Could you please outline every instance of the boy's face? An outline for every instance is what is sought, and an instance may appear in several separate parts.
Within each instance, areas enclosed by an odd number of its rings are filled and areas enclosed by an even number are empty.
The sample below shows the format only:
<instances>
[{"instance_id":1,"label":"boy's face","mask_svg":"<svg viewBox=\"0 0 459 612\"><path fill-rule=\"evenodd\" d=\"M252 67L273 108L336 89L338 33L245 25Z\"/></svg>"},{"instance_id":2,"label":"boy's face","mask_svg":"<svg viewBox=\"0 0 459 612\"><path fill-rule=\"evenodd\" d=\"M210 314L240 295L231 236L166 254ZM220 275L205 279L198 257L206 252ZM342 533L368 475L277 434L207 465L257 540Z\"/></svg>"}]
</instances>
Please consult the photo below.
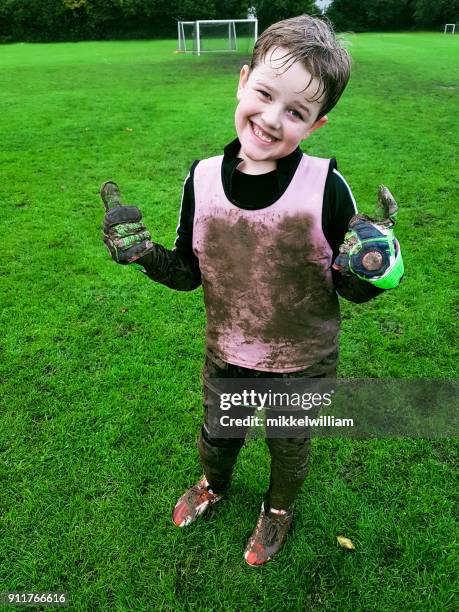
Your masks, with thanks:
<instances>
[{"instance_id":1,"label":"boy's face","mask_svg":"<svg viewBox=\"0 0 459 612\"><path fill-rule=\"evenodd\" d=\"M315 77L306 89L311 74L297 61L285 71L281 58L287 51L278 47L272 54L269 50L263 61L249 74L249 68L246 64L241 70L237 96L239 102L235 114L235 121L237 133L241 146L239 155L244 161L239 168L248 173L257 174L268 172L276 168L276 160L289 154L295 150L301 141L306 139L315 130L327 122L327 116L317 120L323 101L322 97L318 100L311 101L315 96L319 82Z\"/></svg>"}]
</instances>

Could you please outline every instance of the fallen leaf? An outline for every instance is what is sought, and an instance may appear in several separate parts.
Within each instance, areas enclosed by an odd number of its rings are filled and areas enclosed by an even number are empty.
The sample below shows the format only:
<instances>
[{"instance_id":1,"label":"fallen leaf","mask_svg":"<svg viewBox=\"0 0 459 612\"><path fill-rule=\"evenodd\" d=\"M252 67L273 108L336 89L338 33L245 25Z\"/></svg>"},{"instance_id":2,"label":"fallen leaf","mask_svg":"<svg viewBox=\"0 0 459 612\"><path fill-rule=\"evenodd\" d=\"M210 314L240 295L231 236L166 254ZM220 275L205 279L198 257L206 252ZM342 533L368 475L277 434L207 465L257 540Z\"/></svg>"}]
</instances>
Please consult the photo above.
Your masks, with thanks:
<instances>
[{"instance_id":1,"label":"fallen leaf","mask_svg":"<svg viewBox=\"0 0 459 612\"><path fill-rule=\"evenodd\" d=\"M125 131L130 132L134 131L132 130L134 129L126 127L125 130Z\"/></svg>"},{"instance_id":2,"label":"fallen leaf","mask_svg":"<svg viewBox=\"0 0 459 612\"><path fill-rule=\"evenodd\" d=\"M337 540L341 547L351 550L355 550L355 547L353 543L350 539L343 536L337 536Z\"/></svg>"},{"instance_id":3,"label":"fallen leaf","mask_svg":"<svg viewBox=\"0 0 459 612\"><path fill-rule=\"evenodd\" d=\"M120 312L122 313L126 313L128 310L128 308L122 307L121 309L120 307Z\"/></svg>"}]
</instances>

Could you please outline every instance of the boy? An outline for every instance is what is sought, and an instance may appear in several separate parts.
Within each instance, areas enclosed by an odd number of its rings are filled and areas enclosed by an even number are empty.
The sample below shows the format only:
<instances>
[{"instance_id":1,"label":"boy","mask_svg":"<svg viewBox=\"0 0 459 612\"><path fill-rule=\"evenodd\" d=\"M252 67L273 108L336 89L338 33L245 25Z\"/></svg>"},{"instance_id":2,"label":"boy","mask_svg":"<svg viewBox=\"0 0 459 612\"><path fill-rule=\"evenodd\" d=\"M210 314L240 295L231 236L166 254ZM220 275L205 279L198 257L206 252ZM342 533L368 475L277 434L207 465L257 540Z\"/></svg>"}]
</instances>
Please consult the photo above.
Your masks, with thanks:
<instances>
[{"instance_id":1,"label":"boy","mask_svg":"<svg viewBox=\"0 0 459 612\"><path fill-rule=\"evenodd\" d=\"M194 162L184 184L177 236L172 252L153 242L137 207L119 206L119 193L114 183L105 183L101 193L107 209L104 225L104 242L117 263L139 263L148 277L176 290L191 290L203 284L207 318L205 363L203 371L205 417L197 445L205 475L178 500L173 512L173 522L180 527L190 524L211 505L219 501L228 490L237 456L245 440L213 436L210 426L210 380L214 378L286 377L335 377L338 360L339 306L336 292L355 303L370 300L384 289L396 286L403 272L399 246L384 228L357 214L355 202L349 187L336 168L336 161L305 156L298 145L327 122L327 113L335 106L349 79L350 59L346 50L339 46L329 25L321 20L306 15L276 23L264 32L255 45L251 65L241 68L237 94L238 104L235 115L237 138L224 148L224 155ZM270 485L255 529L243 556L251 566L263 565L280 550L291 524L293 503L307 474L310 438L268 438L271 461ZM367 267L362 264L362 239L377 252Z\"/></svg>"}]
</instances>

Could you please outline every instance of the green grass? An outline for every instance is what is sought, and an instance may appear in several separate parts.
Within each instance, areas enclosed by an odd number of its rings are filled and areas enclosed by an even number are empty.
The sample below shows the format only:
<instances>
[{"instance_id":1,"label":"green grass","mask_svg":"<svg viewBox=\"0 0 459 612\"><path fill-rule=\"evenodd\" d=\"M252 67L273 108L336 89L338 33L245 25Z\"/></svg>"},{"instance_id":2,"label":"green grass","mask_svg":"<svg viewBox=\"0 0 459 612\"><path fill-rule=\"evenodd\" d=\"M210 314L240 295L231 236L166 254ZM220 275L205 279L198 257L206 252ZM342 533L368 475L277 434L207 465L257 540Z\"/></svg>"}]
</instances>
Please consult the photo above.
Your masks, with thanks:
<instances>
[{"instance_id":1,"label":"green grass","mask_svg":"<svg viewBox=\"0 0 459 612\"><path fill-rule=\"evenodd\" d=\"M241 452L231 497L215 510L215 515L181 532L172 526L169 514L178 496L200 476L195 441L202 418L200 381L205 323L201 289L185 294L172 291L110 261L98 233L103 214L97 191L101 182L111 177L121 185L126 201L140 205L155 240L169 247L173 244L182 183L193 160L218 154L234 134L235 89L243 56L213 54L199 57L174 55L175 41L18 45L0 47L0 201L2 209L1 289L0 590L67 590L74 610L231 610L424 611L458 609L453 587L457 582L457 441L448 439L314 440L310 474L298 499L296 524L281 556L259 571L246 567L241 554L255 523L268 481L269 455L261 439L251 442ZM397 230L406 263L406 279L399 289L364 305L343 304L341 377L453 378L457 376L455 286L457 207L457 167L458 37L429 34L367 34L348 38L355 65L350 85L325 128L313 133L305 148L310 154L336 158L363 212L371 212L379 183L386 183L401 204ZM357 550L352 554L336 546L339 533L353 539Z\"/></svg>"}]
</instances>

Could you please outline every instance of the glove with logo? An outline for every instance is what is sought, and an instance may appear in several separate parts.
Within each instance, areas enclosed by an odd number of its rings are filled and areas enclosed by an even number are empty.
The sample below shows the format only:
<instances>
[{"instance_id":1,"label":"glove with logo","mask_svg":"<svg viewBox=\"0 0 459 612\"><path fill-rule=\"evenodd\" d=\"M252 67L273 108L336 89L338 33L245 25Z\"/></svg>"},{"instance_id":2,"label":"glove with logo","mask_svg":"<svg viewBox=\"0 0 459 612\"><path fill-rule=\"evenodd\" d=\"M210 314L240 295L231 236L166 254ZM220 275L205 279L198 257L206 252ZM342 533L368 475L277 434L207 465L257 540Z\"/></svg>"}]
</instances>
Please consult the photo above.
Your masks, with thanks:
<instances>
[{"instance_id":1,"label":"glove with logo","mask_svg":"<svg viewBox=\"0 0 459 612\"><path fill-rule=\"evenodd\" d=\"M362 279L367 281L380 288L385 289L395 288L400 282L404 273L404 266L399 244L394 235L392 228L395 224L398 207L396 202L392 195L386 187L381 185L378 192L378 202L376 216L380 218L373 219L365 215L358 214L351 218L348 231L345 236L344 243L340 246L340 251L332 267L345 275L353 274Z\"/></svg>"},{"instance_id":2,"label":"glove with logo","mask_svg":"<svg viewBox=\"0 0 459 612\"><path fill-rule=\"evenodd\" d=\"M108 181L101 186L100 194L103 201L106 213L104 219L102 228L103 232L103 240L112 258L119 264L130 264L142 257L154 248L149 231L142 222L142 214L136 206L128 206L122 205L120 192L116 183Z\"/></svg>"}]
</instances>

